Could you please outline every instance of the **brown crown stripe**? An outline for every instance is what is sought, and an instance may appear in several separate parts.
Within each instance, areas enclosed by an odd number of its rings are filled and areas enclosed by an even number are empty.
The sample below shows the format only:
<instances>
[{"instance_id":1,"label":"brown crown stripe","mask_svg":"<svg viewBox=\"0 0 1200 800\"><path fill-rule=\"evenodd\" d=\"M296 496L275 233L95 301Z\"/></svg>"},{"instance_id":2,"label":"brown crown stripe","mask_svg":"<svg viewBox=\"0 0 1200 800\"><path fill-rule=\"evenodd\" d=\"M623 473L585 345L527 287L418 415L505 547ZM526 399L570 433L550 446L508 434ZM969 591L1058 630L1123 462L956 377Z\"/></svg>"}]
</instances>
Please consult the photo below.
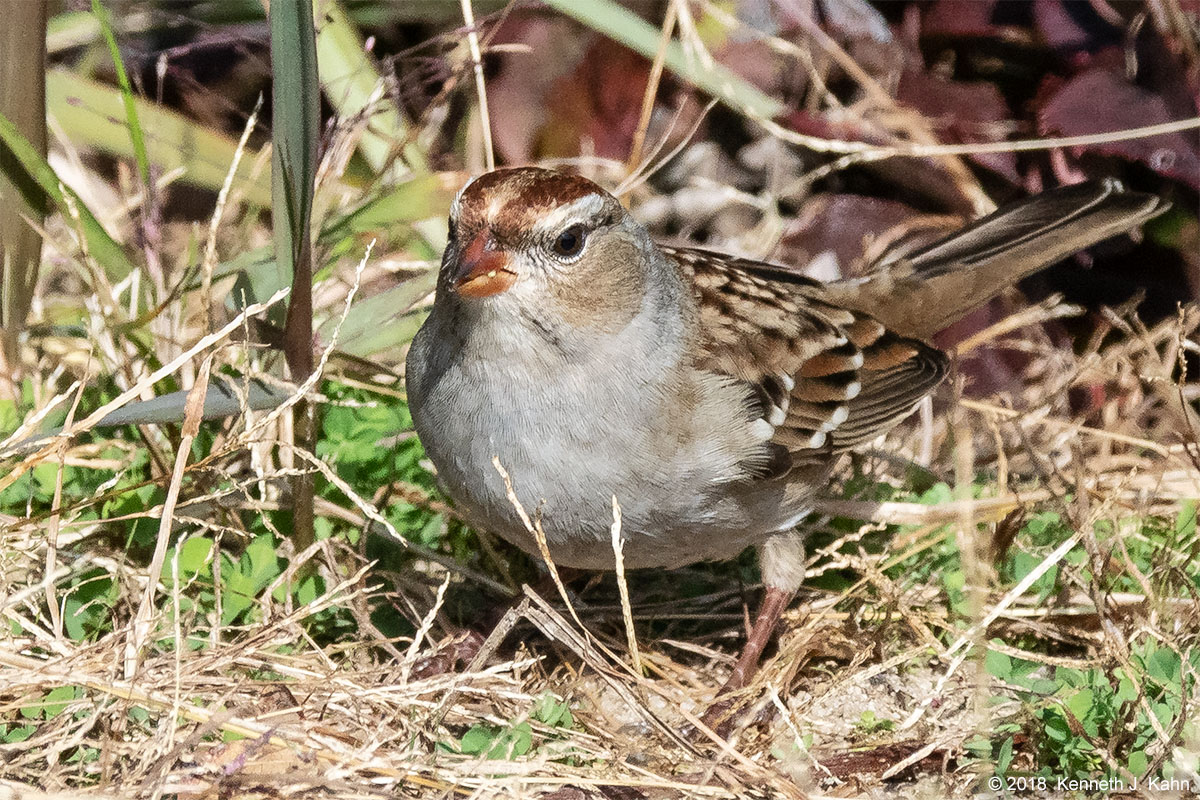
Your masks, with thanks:
<instances>
[{"instance_id":1,"label":"brown crown stripe","mask_svg":"<svg viewBox=\"0 0 1200 800\"><path fill-rule=\"evenodd\" d=\"M600 186L580 176L554 172L538 168L524 167L498 170L482 175L467 186L459 199L459 222L469 229L486 226L491 227L499 234L526 230L531 223L552 209L593 194L607 194ZM488 211L496 197L500 198L495 214L489 218Z\"/></svg>"}]
</instances>

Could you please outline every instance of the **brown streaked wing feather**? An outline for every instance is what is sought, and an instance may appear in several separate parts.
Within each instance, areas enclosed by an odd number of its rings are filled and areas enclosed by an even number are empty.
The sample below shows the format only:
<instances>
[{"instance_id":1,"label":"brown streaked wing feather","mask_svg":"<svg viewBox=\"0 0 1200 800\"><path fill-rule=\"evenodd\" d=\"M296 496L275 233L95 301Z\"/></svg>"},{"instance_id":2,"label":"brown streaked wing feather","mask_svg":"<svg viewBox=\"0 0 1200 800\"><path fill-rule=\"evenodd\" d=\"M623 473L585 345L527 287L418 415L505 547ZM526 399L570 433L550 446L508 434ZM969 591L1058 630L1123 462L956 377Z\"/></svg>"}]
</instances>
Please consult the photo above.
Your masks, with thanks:
<instances>
[{"instance_id":1,"label":"brown streaked wing feather","mask_svg":"<svg viewBox=\"0 0 1200 800\"><path fill-rule=\"evenodd\" d=\"M858 388L854 395L836 404L814 402L809 398L822 394L812 389L813 378L807 376L816 369L826 369L830 361L825 353L804 364L798 374L789 417L782 427L791 429L786 435L787 441L798 442L806 436L814 436L818 439L795 449L834 453L850 450L883 434L910 414L917 403L935 389L945 376L949 360L944 353L919 341L897 336L872 319L861 316L845 328L851 342L861 355L861 364L854 370L847 370L837 375L844 380L852 374ZM776 441L781 439L782 430L777 430Z\"/></svg>"},{"instance_id":2,"label":"brown streaked wing feather","mask_svg":"<svg viewBox=\"0 0 1200 800\"><path fill-rule=\"evenodd\" d=\"M781 284L745 268L765 265L702 250L661 246L662 251L675 259L684 275L692 283L700 310L700 323L704 345L704 360L701 366L757 385L770 376L790 379L807 360L843 343L846 338L840 327L854 319L851 314L815 301L820 284L803 278L796 284Z\"/></svg>"},{"instance_id":3,"label":"brown streaked wing feather","mask_svg":"<svg viewBox=\"0 0 1200 800\"><path fill-rule=\"evenodd\" d=\"M895 336L870 317L831 304L823 298L823 284L770 265L708 252L663 246L693 283L699 305L704 351L700 367L749 383L758 402L756 412L775 430L766 464L747 470L756 479L785 474L794 463L852 448L879 435L905 417L945 376L946 358L940 351L916 341Z\"/></svg>"},{"instance_id":4,"label":"brown streaked wing feather","mask_svg":"<svg viewBox=\"0 0 1200 800\"><path fill-rule=\"evenodd\" d=\"M947 355L938 350L915 340L904 339L887 334L897 341L890 347L885 360L872 365L870 350L865 351L866 362L862 371L862 389L859 395L850 402L846 421L830 433L829 447L835 451L849 450L868 442L885 432L912 413L917 403L933 391L945 379L948 363ZM908 354L903 360L896 360L896 355L903 350Z\"/></svg>"}]
</instances>

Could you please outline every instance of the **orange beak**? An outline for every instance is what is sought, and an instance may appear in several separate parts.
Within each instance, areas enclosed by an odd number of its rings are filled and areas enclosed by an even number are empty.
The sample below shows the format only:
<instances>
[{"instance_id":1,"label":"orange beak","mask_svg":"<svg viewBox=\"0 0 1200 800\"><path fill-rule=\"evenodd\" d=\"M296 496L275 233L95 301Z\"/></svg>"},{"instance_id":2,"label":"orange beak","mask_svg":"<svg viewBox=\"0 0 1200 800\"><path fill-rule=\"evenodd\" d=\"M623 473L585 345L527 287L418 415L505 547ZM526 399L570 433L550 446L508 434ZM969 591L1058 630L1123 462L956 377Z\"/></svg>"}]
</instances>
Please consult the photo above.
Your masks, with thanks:
<instances>
[{"instance_id":1,"label":"orange beak","mask_svg":"<svg viewBox=\"0 0 1200 800\"><path fill-rule=\"evenodd\" d=\"M485 229L478 232L461 254L459 269L455 278L455 287L459 295L471 298L481 298L499 294L509 289L516 282L517 274L508 268L508 257L506 253L495 248L488 231Z\"/></svg>"}]
</instances>

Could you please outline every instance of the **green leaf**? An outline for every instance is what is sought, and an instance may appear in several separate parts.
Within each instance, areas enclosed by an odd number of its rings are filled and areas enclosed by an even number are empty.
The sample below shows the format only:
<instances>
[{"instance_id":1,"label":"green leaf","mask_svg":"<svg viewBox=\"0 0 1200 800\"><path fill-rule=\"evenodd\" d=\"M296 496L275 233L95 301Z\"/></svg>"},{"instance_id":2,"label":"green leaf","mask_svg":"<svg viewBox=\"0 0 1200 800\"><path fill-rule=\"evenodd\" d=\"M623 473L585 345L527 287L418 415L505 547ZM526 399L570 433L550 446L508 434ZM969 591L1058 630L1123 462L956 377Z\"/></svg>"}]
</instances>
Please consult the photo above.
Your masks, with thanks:
<instances>
[{"instance_id":1,"label":"green leaf","mask_svg":"<svg viewBox=\"0 0 1200 800\"><path fill-rule=\"evenodd\" d=\"M1053 710L1047 709L1043 720L1045 733L1052 740L1060 743L1068 741L1073 735L1067 722L1060 714Z\"/></svg>"},{"instance_id":2,"label":"green leaf","mask_svg":"<svg viewBox=\"0 0 1200 800\"><path fill-rule=\"evenodd\" d=\"M253 584L256 588L255 593L264 588L280 574L280 560L277 554L274 537L270 534L263 534L258 536L247 546L242 563L245 575L252 580Z\"/></svg>"},{"instance_id":3,"label":"green leaf","mask_svg":"<svg viewBox=\"0 0 1200 800\"><path fill-rule=\"evenodd\" d=\"M1062 685L1073 687L1080 687L1085 686L1089 683L1087 674L1078 670L1067 667L1057 667L1054 672L1055 678Z\"/></svg>"},{"instance_id":4,"label":"green leaf","mask_svg":"<svg viewBox=\"0 0 1200 800\"><path fill-rule=\"evenodd\" d=\"M50 719L61 713L76 696L76 687L68 686L60 686L51 690L41 697L34 703L20 708L20 715L28 719Z\"/></svg>"},{"instance_id":5,"label":"green leaf","mask_svg":"<svg viewBox=\"0 0 1200 800\"><path fill-rule=\"evenodd\" d=\"M553 727L569 728L573 726L574 720L568 704L548 692L540 700L533 713L534 718L547 725Z\"/></svg>"},{"instance_id":6,"label":"green leaf","mask_svg":"<svg viewBox=\"0 0 1200 800\"><path fill-rule=\"evenodd\" d=\"M36 731L37 727L33 725L25 725L9 728L5 727L2 737L3 741L11 744L23 742L29 739Z\"/></svg>"},{"instance_id":7,"label":"green leaf","mask_svg":"<svg viewBox=\"0 0 1200 800\"><path fill-rule=\"evenodd\" d=\"M1012 763L1014 738L1009 735L1001 745L996 760L996 774L1003 775L1007 773Z\"/></svg>"},{"instance_id":8,"label":"green leaf","mask_svg":"<svg viewBox=\"0 0 1200 800\"><path fill-rule=\"evenodd\" d=\"M122 278L133 268L121 247L116 243L74 191L62 184L53 169L37 150L6 117L0 116L0 140L12 153L17 163L14 169L23 170L28 179L39 187L69 222L78 214L79 224L90 255L100 264L110 279L115 281ZM41 199L27 196L24 200L27 207L35 210Z\"/></svg>"},{"instance_id":9,"label":"green leaf","mask_svg":"<svg viewBox=\"0 0 1200 800\"><path fill-rule=\"evenodd\" d=\"M1010 657L1005 654L992 650L988 650L985 655L984 662L985 668L988 673L1001 680L1006 682L1010 680L1012 673L1012 661Z\"/></svg>"},{"instance_id":10,"label":"green leaf","mask_svg":"<svg viewBox=\"0 0 1200 800\"><path fill-rule=\"evenodd\" d=\"M455 173L421 175L408 180L369 200L351 212L325 227L320 234L321 242L330 243L348 235L390 230L399 225L407 225L435 217L444 217L459 186L460 179Z\"/></svg>"},{"instance_id":11,"label":"green leaf","mask_svg":"<svg viewBox=\"0 0 1200 800\"><path fill-rule=\"evenodd\" d=\"M715 61L707 64L698 58L689 58L678 40L672 40L666 50L665 67L683 80L710 94L735 109L759 118L771 118L782 112L784 107L779 101L763 93L732 71ZM546 0L546 4L653 60L659 51L661 31L612 0Z\"/></svg>"},{"instance_id":12,"label":"green leaf","mask_svg":"<svg viewBox=\"0 0 1200 800\"><path fill-rule=\"evenodd\" d=\"M1118 688L1114 699L1116 703L1121 704L1136 701L1138 693L1134 683L1126 677L1118 669Z\"/></svg>"},{"instance_id":13,"label":"green leaf","mask_svg":"<svg viewBox=\"0 0 1200 800\"><path fill-rule=\"evenodd\" d=\"M1166 685L1178 685L1180 681L1181 659L1173 650L1165 647L1160 647L1150 654L1145 663L1146 672L1151 677Z\"/></svg>"},{"instance_id":14,"label":"green leaf","mask_svg":"<svg viewBox=\"0 0 1200 800\"><path fill-rule=\"evenodd\" d=\"M94 638L111 630L112 608L120 591L116 583L106 572L98 570L85 574L80 582L73 586L63 601L63 618L64 632L72 641L82 641Z\"/></svg>"},{"instance_id":15,"label":"green leaf","mask_svg":"<svg viewBox=\"0 0 1200 800\"><path fill-rule=\"evenodd\" d=\"M212 540L203 536L194 536L187 539L179 549L178 564L181 581L188 582L202 573L209 574L212 554L214 545Z\"/></svg>"},{"instance_id":16,"label":"green leaf","mask_svg":"<svg viewBox=\"0 0 1200 800\"><path fill-rule=\"evenodd\" d=\"M294 595L296 603L301 606L307 606L316 600L316 598L320 595L322 587L322 581L316 576L309 575L302 578L295 589Z\"/></svg>"},{"instance_id":17,"label":"green leaf","mask_svg":"<svg viewBox=\"0 0 1200 800\"><path fill-rule=\"evenodd\" d=\"M358 142L359 151L376 173L383 173L391 158L393 142L403 143L402 159L411 169L421 172L429 170L425 154L412 136L411 125L392 100L392 93L381 90L383 79L367 52L361 35L336 0L326 0L319 5L322 14L316 45L317 62L325 95L343 120L365 119L368 123Z\"/></svg>"},{"instance_id":18,"label":"green leaf","mask_svg":"<svg viewBox=\"0 0 1200 800\"><path fill-rule=\"evenodd\" d=\"M493 743L499 735L499 731L496 727L480 724L476 724L465 733L460 741L459 748L462 753L469 755L477 755L484 752L492 747Z\"/></svg>"},{"instance_id":19,"label":"green leaf","mask_svg":"<svg viewBox=\"0 0 1200 800\"><path fill-rule=\"evenodd\" d=\"M529 722L523 722L508 730L504 736L500 738L488 753L487 758L495 760L504 759L511 759L526 755L532 748L532 730Z\"/></svg>"},{"instance_id":20,"label":"green leaf","mask_svg":"<svg viewBox=\"0 0 1200 800\"><path fill-rule=\"evenodd\" d=\"M180 181L215 191L220 189L230 169L237 146L237 140L208 129L182 115L141 98L134 98L134 105L145 135L145 145L149 162L163 172L181 171ZM47 103L49 112L75 146L95 149L122 158L136 158L124 114L124 98L120 91L108 85L86 79L68 70L56 68L46 72ZM239 164L235 184L251 203L270 208L271 194L266 175L260 173L256 152L248 151Z\"/></svg>"},{"instance_id":21,"label":"green leaf","mask_svg":"<svg viewBox=\"0 0 1200 800\"><path fill-rule=\"evenodd\" d=\"M235 566L222 570L224 581L222 597L222 624L230 624L255 605L259 595L281 572L281 561L276 554L274 538L271 534L265 533L258 536L248 544L244 553Z\"/></svg>"},{"instance_id":22,"label":"green leaf","mask_svg":"<svg viewBox=\"0 0 1200 800\"><path fill-rule=\"evenodd\" d=\"M1067 697L1065 704L1070 711L1084 726L1093 736L1098 734L1093 716L1093 711L1095 700L1095 693L1090 689L1083 689Z\"/></svg>"},{"instance_id":23,"label":"green leaf","mask_svg":"<svg viewBox=\"0 0 1200 800\"><path fill-rule=\"evenodd\" d=\"M985 737L976 735L972 738L963 744L964 749L974 758L979 759L990 759L992 752L992 744L991 740Z\"/></svg>"},{"instance_id":24,"label":"green leaf","mask_svg":"<svg viewBox=\"0 0 1200 800\"><path fill-rule=\"evenodd\" d=\"M111 19L107 10L99 0L92 0L91 6L112 57L125 111L125 118L142 184L148 192L152 190L148 159L143 131L138 117L134 93L126 72L112 28Z\"/></svg>"},{"instance_id":25,"label":"green leaf","mask_svg":"<svg viewBox=\"0 0 1200 800\"><path fill-rule=\"evenodd\" d=\"M1035 694L1042 695L1053 695L1061 688L1061 684L1055 680L1047 678L1033 678L1027 682L1027 688Z\"/></svg>"},{"instance_id":26,"label":"green leaf","mask_svg":"<svg viewBox=\"0 0 1200 800\"><path fill-rule=\"evenodd\" d=\"M78 687L70 686L60 686L50 690L45 696L43 703L45 718L51 719L61 714L78 695Z\"/></svg>"},{"instance_id":27,"label":"green leaf","mask_svg":"<svg viewBox=\"0 0 1200 800\"><path fill-rule=\"evenodd\" d=\"M524 722L505 730L492 726L480 724L471 727L460 740L459 748L462 753L468 755L481 755L490 760L512 759L527 754L532 747L532 729L528 722Z\"/></svg>"},{"instance_id":28,"label":"green leaf","mask_svg":"<svg viewBox=\"0 0 1200 800\"><path fill-rule=\"evenodd\" d=\"M1197 532L1197 500L1188 499L1181 502L1180 508L1175 521L1175 532L1177 541L1189 541L1195 537Z\"/></svg>"},{"instance_id":29,"label":"green leaf","mask_svg":"<svg viewBox=\"0 0 1200 800\"><path fill-rule=\"evenodd\" d=\"M1034 545L1040 546L1049 545L1061 539L1063 532L1062 518L1056 511L1041 511L1028 518L1021 530L1029 536Z\"/></svg>"}]
</instances>

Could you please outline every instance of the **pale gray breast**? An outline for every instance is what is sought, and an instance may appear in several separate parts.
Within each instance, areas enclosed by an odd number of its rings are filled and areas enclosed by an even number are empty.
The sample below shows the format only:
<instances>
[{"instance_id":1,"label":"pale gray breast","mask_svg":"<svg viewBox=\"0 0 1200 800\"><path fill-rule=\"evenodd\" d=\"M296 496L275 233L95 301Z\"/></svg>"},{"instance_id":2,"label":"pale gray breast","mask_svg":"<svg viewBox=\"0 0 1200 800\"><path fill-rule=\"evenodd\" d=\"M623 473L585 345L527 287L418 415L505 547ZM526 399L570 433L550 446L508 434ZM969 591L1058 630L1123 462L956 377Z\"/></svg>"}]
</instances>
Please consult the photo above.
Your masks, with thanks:
<instances>
[{"instance_id":1,"label":"pale gray breast","mask_svg":"<svg viewBox=\"0 0 1200 800\"><path fill-rule=\"evenodd\" d=\"M678 354L663 349L631 355L629 342L612 342L625 351L595 354L611 368L599 369L597 363L563 364L551 377L525 369L520 362L501 364L492 359L444 357L437 361L421 354L438 332L436 319L413 345L418 356L409 359L412 412L418 431L447 491L470 521L536 554L536 545L518 518L492 460L497 456L510 475L518 498L531 516L539 512L555 562L565 566L600 569L613 568L610 532L614 494L621 507L627 567L677 566L698 561L730 557L798 518L802 509L785 499L785 484L738 483L738 468L745 458L747 418L731 412L743 401L744 389L708 375L680 374ZM678 407L681 396L691 398L687 408Z\"/></svg>"},{"instance_id":2,"label":"pale gray breast","mask_svg":"<svg viewBox=\"0 0 1200 800\"><path fill-rule=\"evenodd\" d=\"M547 365L547 351L526 340L513 347L514 326L471 325L472 336L489 336L490 356L481 358L471 343L453 341L464 327L450 314L435 310L413 344L407 366L411 409L418 431L445 489L472 522L532 551L537 549L515 512L492 460L497 456L511 476L518 497L531 515L539 511L555 558L564 565L597 568L612 567L610 532L613 494L621 505L628 566L668 566L733 555L771 531L747 520L748 502L766 500L761 489L731 489L749 448L756 444L745 435L751 419L738 411L746 402L744 387L691 371L684 356L684 326L678 320L662 319L664 306L647 299L642 313L624 332L572 352L574 358ZM506 350L507 359L494 358L497 350Z\"/></svg>"}]
</instances>

